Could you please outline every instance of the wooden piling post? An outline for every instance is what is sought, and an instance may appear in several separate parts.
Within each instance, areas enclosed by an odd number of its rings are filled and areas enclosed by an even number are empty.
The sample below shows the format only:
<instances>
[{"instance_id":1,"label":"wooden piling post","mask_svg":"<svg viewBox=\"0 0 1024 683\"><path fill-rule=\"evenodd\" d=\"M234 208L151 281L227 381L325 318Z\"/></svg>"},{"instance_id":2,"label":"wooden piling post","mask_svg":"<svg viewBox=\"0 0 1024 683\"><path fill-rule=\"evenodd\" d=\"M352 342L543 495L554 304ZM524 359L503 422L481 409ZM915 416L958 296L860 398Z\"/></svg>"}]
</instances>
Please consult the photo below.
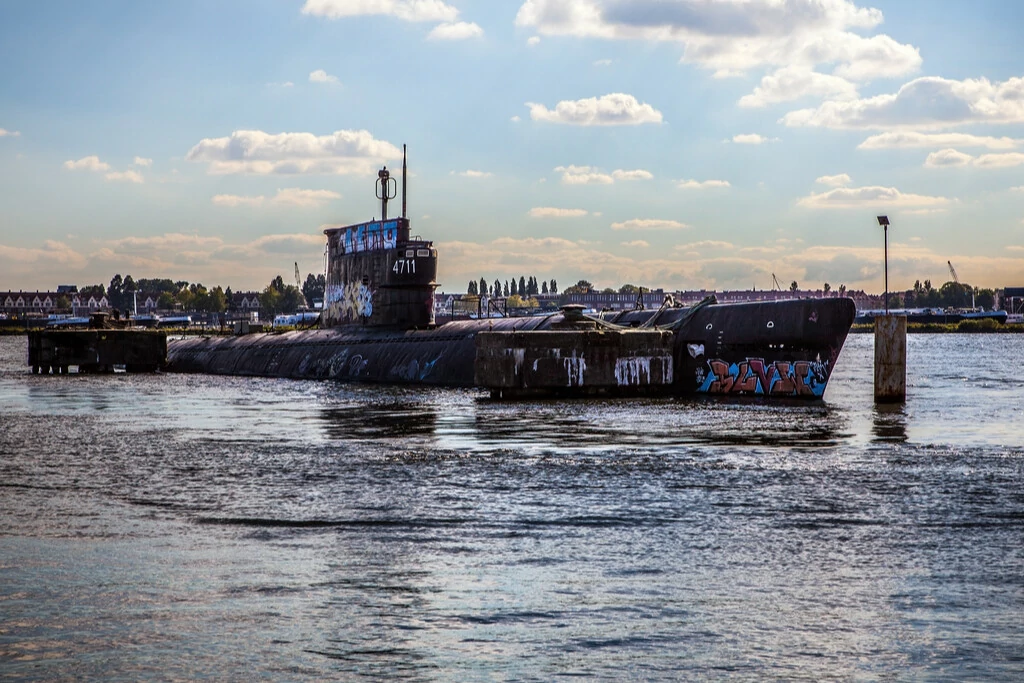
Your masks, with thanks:
<instances>
[{"instance_id":1,"label":"wooden piling post","mask_svg":"<svg viewBox=\"0 0 1024 683\"><path fill-rule=\"evenodd\" d=\"M906 401L906 345L907 319L905 315L887 315L874 317L875 332L874 345L874 398L876 403L901 403Z\"/></svg>"}]
</instances>

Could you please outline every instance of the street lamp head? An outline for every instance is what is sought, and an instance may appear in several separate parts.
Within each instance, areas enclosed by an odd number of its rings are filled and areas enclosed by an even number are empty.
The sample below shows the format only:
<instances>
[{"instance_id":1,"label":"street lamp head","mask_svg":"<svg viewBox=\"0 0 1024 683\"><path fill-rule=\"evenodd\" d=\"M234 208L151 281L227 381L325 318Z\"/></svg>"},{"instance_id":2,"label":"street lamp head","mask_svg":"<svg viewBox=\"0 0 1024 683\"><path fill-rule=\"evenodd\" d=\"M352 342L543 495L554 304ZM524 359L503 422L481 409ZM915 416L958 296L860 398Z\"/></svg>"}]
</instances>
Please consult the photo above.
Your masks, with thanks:
<instances>
[{"instance_id":1,"label":"street lamp head","mask_svg":"<svg viewBox=\"0 0 1024 683\"><path fill-rule=\"evenodd\" d=\"M885 227L889 225L889 220L886 214L885 215L877 216L877 220L879 225Z\"/></svg>"}]
</instances>

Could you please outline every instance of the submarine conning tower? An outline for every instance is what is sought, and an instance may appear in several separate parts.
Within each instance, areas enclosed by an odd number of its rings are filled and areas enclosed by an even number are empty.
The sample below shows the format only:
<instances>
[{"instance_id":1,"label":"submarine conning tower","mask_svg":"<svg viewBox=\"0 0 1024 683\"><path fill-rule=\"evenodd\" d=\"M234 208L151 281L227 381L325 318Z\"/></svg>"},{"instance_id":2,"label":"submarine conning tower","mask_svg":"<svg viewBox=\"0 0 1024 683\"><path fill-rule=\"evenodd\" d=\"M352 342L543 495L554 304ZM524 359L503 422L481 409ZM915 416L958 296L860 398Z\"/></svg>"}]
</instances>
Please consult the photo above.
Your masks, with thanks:
<instances>
[{"instance_id":1,"label":"submarine conning tower","mask_svg":"<svg viewBox=\"0 0 1024 683\"><path fill-rule=\"evenodd\" d=\"M321 327L358 326L377 328L408 329L431 327L434 323L433 297L436 286L437 253L431 242L411 236L409 220L405 217L406 163L403 145L402 217L388 219L387 204L395 195L395 181L385 166L377 175L377 198L381 200L381 219L324 230L327 240L327 265L325 298Z\"/></svg>"}]
</instances>

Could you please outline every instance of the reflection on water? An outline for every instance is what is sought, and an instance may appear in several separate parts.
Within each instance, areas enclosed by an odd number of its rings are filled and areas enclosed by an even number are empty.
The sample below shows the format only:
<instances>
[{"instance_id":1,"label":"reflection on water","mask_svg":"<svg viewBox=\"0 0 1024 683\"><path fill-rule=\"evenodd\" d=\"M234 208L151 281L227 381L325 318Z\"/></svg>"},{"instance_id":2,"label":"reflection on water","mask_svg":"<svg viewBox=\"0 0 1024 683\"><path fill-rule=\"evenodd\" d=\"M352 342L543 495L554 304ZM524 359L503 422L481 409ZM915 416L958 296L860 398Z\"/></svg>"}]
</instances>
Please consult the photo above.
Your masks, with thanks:
<instances>
[{"instance_id":1,"label":"reflection on water","mask_svg":"<svg viewBox=\"0 0 1024 683\"><path fill-rule=\"evenodd\" d=\"M907 412L904 404L875 404L872 431L877 442L902 443L908 440L907 429Z\"/></svg>"},{"instance_id":2,"label":"reflection on water","mask_svg":"<svg viewBox=\"0 0 1024 683\"><path fill-rule=\"evenodd\" d=\"M407 391L375 386L373 399L364 395L352 400L323 403L318 412L325 438L332 441L399 440L406 444L453 450L490 451L498 448L587 450L628 447L660 449L684 446L735 446L834 447L850 436L847 412L821 403L768 404L747 399L644 399L626 402L608 400L496 402L468 391L450 402L447 390L427 390L414 399Z\"/></svg>"},{"instance_id":3,"label":"reflection on water","mask_svg":"<svg viewBox=\"0 0 1024 683\"><path fill-rule=\"evenodd\" d=\"M369 404L355 402L345 405L330 405L322 407L319 412L326 435L333 440L393 439L405 439L432 435L435 431L438 413L432 405L409 401L385 402Z\"/></svg>"},{"instance_id":4,"label":"reflection on water","mask_svg":"<svg viewBox=\"0 0 1024 683\"><path fill-rule=\"evenodd\" d=\"M627 446L661 449L682 446L743 446L829 447L837 445L844 434L847 420L843 412L817 403L770 404L746 399L697 398L693 399L651 399L625 402L589 400L567 404L555 401L505 404L482 401L476 413L476 434L483 444L513 443L558 448L582 449Z\"/></svg>"}]
</instances>

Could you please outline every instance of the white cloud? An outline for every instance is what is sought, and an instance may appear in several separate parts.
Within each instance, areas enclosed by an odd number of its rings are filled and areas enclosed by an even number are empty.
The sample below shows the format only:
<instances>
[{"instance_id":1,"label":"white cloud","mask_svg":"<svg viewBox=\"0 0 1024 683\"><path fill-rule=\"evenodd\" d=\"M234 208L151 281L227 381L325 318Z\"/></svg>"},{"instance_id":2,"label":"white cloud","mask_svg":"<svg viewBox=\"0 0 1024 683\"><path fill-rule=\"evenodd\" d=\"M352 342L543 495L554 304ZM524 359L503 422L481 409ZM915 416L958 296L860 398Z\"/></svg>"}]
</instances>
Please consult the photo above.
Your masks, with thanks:
<instances>
[{"instance_id":1,"label":"white cloud","mask_svg":"<svg viewBox=\"0 0 1024 683\"><path fill-rule=\"evenodd\" d=\"M961 166L970 164L973 159L971 155L960 152L954 149L944 149L929 154L924 165L927 167L938 167Z\"/></svg>"},{"instance_id":2,"label":"white cloud","mask_svg":"<svg viewBox=\"0 0 1024 683\"><path fill-rule=\"evenodd\" d=\"M621 246L633 248L647 248L651 245L647 241L641 240L631 240L633 241L622 242Z\"/></svg>"},{"instance_id":3,"label":"white cloud","mask_svg":"<svg viewBox=\"0 0 1024 683\"><path fill-rule=\"evenodd\" d=\"M127 170L122 172L113 171L105 174L106 180L129 182L139 184L145 183L142 175L133 170Z\"/></svg>"},{"instance_id":4,"label":"white cloud","mask_svg":"<svg viewBox=\"0 0 1024 683\"><path fill-rule=\"evenodd\" d=\"M144 177L135 170L114 171L108 163L101 161L95 154L75 161L69 160L64 162L63 167L68 170L75 171L82 170L94 172L104 172L106 180L113 181L119 181L140 184L144 183ZM151 160L135 157L135 166L145 166L149 164L140 162L147 162L151 164Z\"/></svg>"},{"instance_id":5,"label":"white cloud","mask_svg":"<svg viewBox=\"0 0 1024 683\"><path fill-rule=\"evenodd\" d=\"M260 131L234 131L229 137L203 139L185 155L188 161L206 162L210 174L340 174L372 172L382 161L401 158L401 151L389 142L377 140L366 130L340 130L329 135L317 136L311 133L287 133L271 134Z\"/></svg>"},{"instance_id":6,"label":"white cloud","mask_svg":"<svg viewBox=\"0 0 1024 683\"><path fill-rule=\"evenodd\" d=\"M322 253L324 242L323 234L319 232L315 234L301 233L264 235L241 246L240 251L244 254L260 254L314 253L318 251Z\"/></svg>"},{"instance_id":7,"label":"white cloud","mask_svg":"<svg viewBox=\"0 0 1024 683\"><path fill-rule=\"evenodd\" d=\"M756 246L739 248L738 253L747 254L755 254L761 256L769 256L781 254L787 251L786 247L778 245L774 246Z\"/></svg>"},{"instance_id":8,"label":"white cloud","mask_svg":"<svg viewBox=\"0 0 1024 683\"><path fill-rule=\"evenodd\" d=\"M958 81L935 77L922 77L905 84L894 94L885 94L863 99L825 102L817 108L800 110L788 113L780 120L788 126L809 126L842 129L946 129L967 123L986 123L993 124L1024 123L1024 78L1018 77L994 83L984 78Z\"/></svg>"},{"instance_id":9,"label":"white cloud","mask_svg":"<svg viewBox=\"0 0 1024 683\"><path fill-rule=\"evenodd\" d=\"M837 76L818 73L801 66L789 66L763 77L759 86L750 94L739 99L739 107L761 107L811 96L821 99L853 99L857 97L857 88L852 82Z\"/></svg>"},{"instance_id":10,"label":"white cloud","mask_svg":"<svg viewBox=\"0 0 1024 683\"><path fill-rule=\"evenodd\" d=\"M867 186L863 187L845 187L837 188L821 193L813 193L798 200L798 205L811 208L869 208L874 206L885 207L914 207L946 205L954 201L949 198L902 193L897 188L876 186Z\"/></svg>"},{"instance_id":11,"label":"white cloud","mask_svg":"<svg viewBox=\"0 0 1024 683\"><path fill-rule=\"evenodd\" d=\"M690 226L678 221L667 219L633 219L622 222L611 223L611 228L616 231L627 230L677 230L689 228Z\"/></svg>"},{"instance_id":12,"label":"white cloud","mask_svg":"<svg viewBox=\"0 0 1024 683\"><path fill-rule=\"evenodd\" d=\"M442 23L432 29L426 38L433 40L462 40L479 37L483 35L483 29L475 23L467 22Z\"/></svg>"},{"instance_id":13,"label":"white cloud","mask_svg":"<svg viewBox=\"0 0 1024 683\"><path fill-rule=\"evenodd\" d=\"M153 160L149 158L145 158L137 156L133 159L132 165L140 167L152 167Z\"/></svg>"},{"instance_id":14,"label":"white cloud","mask_svg":"<svg viewBox=\"0 0 1024 683\"><path fill-rule=\"evenodd\" d=\"M471 169L458 172L453 171L449 172L453 175L469 178L488 178L493 176L494 173Z\"/></svg>"},{"instance_id":15,"label":"white cloud","mask_svg":"<svg viewBox=\"0 0 1024 683\"><path fill-rule=\"evenodd\" d=\"M266 84L267 87L272 88L290 88L294 86L294 83L290 81L286 81L284 82L270 82Z\"/></svg>"},{"instance_id":16,"label":"white cloud","mask_svg":"<svg viewBox=\"0 0 1024 683\"><path fill-rule=\"evenodd\" d=\"M79 267L85 264L86 259L63 242L51 240L45 240L42 248L35 248L13 247L0 244L0 263L7 266L1 269L7 276L16 271L16 265L25 266L32 270L36 269L41 262L51 261L61 267Z\"/></svg>"},{"instance_id":17,"label":"white cloud","mask_svg":"<svg viewBox=\"0 0 1024 683\"><path fill-rule=\"evenodd\" d=\"M628 170L618 169L612 172L613 178L617 180L649 180L653 178L653 174L647 170L641 169Z\"/></svg>"},{"instance_id":18,"label":"white cloud","mask_svg":"<svg viewBox=\"0 0 1024 683\"><path fill-rule=\"evenodd\" d=\"M18 131L13 131L0 128L0 137L8 137L6 136L14 137L18 137L22 134Z\"/></svg>"},{"instance_id":19,"label":"white cloud","mask_svg":"<svg viewBox=\"0 0 1024 683\"><path fill-rule=\"evenodd\" d=\"M613 184L614 178L610 175L598 172L590 166L577 166L571 165L567 167L560 166L555 168L554 171L562 173L562 182L566 184L580 185L581 184Z\"/></svg>"},{"instance_id":20,"label":"white cloud","mask_svg":"<svg viewBox=\"0 0 1024 683\"><path fill-rule=\"evenodd\" d=\"M250 206L260 206L265 202L266 198L262 195L258 196L245 196L226 194L220 194L212 197L211 201L214 205L227 207Z\"/></svg>"},{"instance_id":21,"label":"white cloud","mask_svg":"<svg viewBox=\"0 0 1024 683\"><path fill-rule=\"evenodd\" d=\"M941 208L932 208L908 209L900 210L900 215L931 215L948 212L948 208L946 206ZM920 237L915 237L910 239L913 241L920 241Z\"/></svg>"},{"instance_id":22,"label":"white cloud","mask_svg":"<svg viewBox=\"0 0 1024 683\"><path fill-rule=\"evenodd\" d=\"M550 111L545 105L527 102L532 120L583 126L602 125L636 125L662 122L662 114L650 105L638 102L634 96L622 93L613 93L598 97L593 97L574 101L568 100L561 101Z\"/></svg>"},{"instance_id":23,"label":"white cloud","mask_svg":"<svg viewBox=\"0 0 1024 683\"><path fill-rule=\"evenodd\" d=\"M681 180L677 181L677 187L681 189L699 189L697 190L707 189L726 188L731 187L730 182L723 180L712 180L700 181L690 179L686 180Z\"/></svg>"},{"instance_id":24,"label":"white cloud","mask_svg":"<svg viewBox=\"0 0 1024 683\"><path fill-rule=\"evenodd\" d=\"M64 242L53 240L47 240L37 247L10 246L0 243L0 269L8 286L14 285L27 291L31 289L50 290L55 282L67 282L70 277L75 277L89 265L89 258ZM105 276L97 274L91 281L102 281ZM83 282L87 278L80 278L78 282Z\"/></svg>"},{"instance_id":25,"label":"white cloud","mask_svg":"<svg viewBox=\"0 0 1024 683\"><path fill-rule=\"evenodd\" d=\"M325 83L339 85L340 83L339 79L335 76L328 74L324 69L318 69L311 72L308 78L310 82L319 83Z\"/></svg>"},{"instance_id":26,"label":"white cloud","mask_svg":"<svg viewBox=\"0 0 1024 683\"><path fill-rule=\"evenodd\" d=\"M295 188L279 189L272 201L277 204L304 207L314 207L319 206L331 200L337 199L342 196L335 192L328 190L315 190Z\"/></svg>"},{"instance_id":27,"label":"white cloud","mask_svg":"<svg viewBox=\"0 0 1024 683\"><path fill-rule=\"evenodd\" d=\"M984 154L976 157L951 148L937 151L928 155L924 165L928 167L955 167L970 166L980 168L1004 168L1024 165L1024 153L1015 152L1005 153L994 153Z\"/></svg>"},{"instance_id":28,"label":"white cloud","mask_svg":"<svg viewBox=\"0 0 1024 683\"><path fill-rule=\"evenodd\" d=\"M1001 137L979 136L962 133L923 133L911 131L903 132L890 132L873 135L863 141L857 148L870 150L885 149L942 147L983 147L991 149L1013 149L1024 141L1008 137Z\"/></svg>"},{"instance_id":29,"label":"white cloud","mask_svg":"<svg viewBox=\"0 0 1024 683\"><path fill-rule=\"evenodd\" d=\"M454 22L458 15L458 9L439 0L307 0L300 11L305 14L333 19L364 15L389 15L405 21L416 22Z\"/></svg>"},{"instance_id":30,"label":"white cloud","mask_svg":"<svg viewBox=\"0 0 1024 683\"><path fill-rule=\"evenodd\" d=\"M143 263L143 259L158 259L157 253L172 254L176 257L183 256L187 259L198 257L205 261L213 251L222 247L224 243L219 237L179 233L166 233L161 235L143 236L132 236L104 241L101 249L91 257L104 261L113 261L124 259L135 265Z\"/></svg>"},{"instance_id":31,"label":"white cloud","mask_svg":"<svg viewBox=\"0 0 1024 683\"><path fill-rule=\"evenodd\" d=\"M280 263L294 259L300 263L322 263L323 234L278 234L247 238L243 243L230 243L220 237L207 235L168 233L161 235L104 240L101 248L87 256L94 271L111 272L113 266L154 273L165 273L173 279L201 280L211 284L231 285L235 289L257 286L262 287L271 278L281 273Z\"/></svg>"},{"instance_id":32,"label":"white cloud","mask_svg":"<svg viewBox=\"0 0 1024 683\"><path fill-rule=\"evenodd\" d=\"M521 121L521 118L517 115L515 115L510 118L511 123L512 122L517 123Z\"/></svg>"},{"instance_id":33,"label":"white cloud","mask_svg":"<svg viewBox=\"0 0 1024 683\"><path fill-rule=\"evenodd\" d=\"M567 218L582 217L589 214L588 210L578 209L569 209L550 207L534 207L529 212L530 217L535 218Z\"/></svg>"},{"instance_id":34,"label":"white cloud","mask_svg":"<svg viewBox=\"0 0 1024 683\"><path fill-rule=\"evenodd\" d=\"M573 185L600 184L611 184L618 180L646 180L654 178L652 173L642 169L628 170L620 169L614 170L611 174L605 173L593 167L569 165L556 167L554 171L562 173L562 183Z\"/></svg>"},{"instance_id":35,"label":"white cloud","mask_svg":"<svg viewBox=\"0 0 1024 683\"><path fill-rule=\"evenodd\" d=\"M532 47L537 45L541 42L541 38L538 36L531 36L526 42L528 46Z\"/></svg>"},{"instance_id":36,"label":"white cloud","mask_svg":"<svg viewBox=\"0 0 1024 683\"><path fill-rule=\"evenodd\" d=\"M686 244L676 245L675 250L688 251L705 248L716 249L726 249L730 250L734 249L734 245L731 243L726 241L712 240L703 240L689 243Z\"/></svg>"},{"instance_id":37,"label":"white cloud","mask_svg":"<svg viewBox=\"0 0 1024 683\"><path fill-rule=\"evenodd\" d=\"M517 13L516 25L535 29L540 34L658 42L670 41L685 45L682 60L713 70L717 78L737 75L757 66L798 67L809 70L818 65L834 65L834 76L861 81L912 73L920 67L921 57L916 47L898 43L885 34L866 37L859 34L880 24L884 18L878 9L857 8L851 0L746 0L666 2L662 0L525 0Z\"/></svg>"},{"instance_id":38,"label":"white cloud","mask_svg":"<svg viewBox=\"0 0 1024 683\"><path fill-rule=\"evenodd\" d=\"M111 168L109 164L100 161L97 155L91 155L80 159L76 161L69 160L64 162L63 167L68 170L85 170L97 172L107 171Z\"/></svg>"},{"instance_id":39,"label":"white cloud","mask_svg":"<svg viewBox=\"0 0 1024 683\"><path fill-rule=\"evenodd\" d=\"M475 23L458 21L459 9L440 0L306 0L301 10L303 14L336 19L347 17L374 15L391 16L404 21L415 22L439 22L426 37L431 40L462 40L484 35L482 28Z\"/></svg>"},{"instance_id":40,"label":"white cloud","mask_svg":"<svg viewBox=\"0 0 1024 683\"><path fill-rule=\"evenodd\" d=\"M593 66L600 67L610 66L613 63L611 59L598 59L593 62Z\"/></svg>"},{"instance_id":41,"label":"white cloud","mask_svg":"<svg viewBox=\"0 0 1024 683\"><path fill-rule=\"evenodd\" d=\"M1024 154L1020 153L992 153L980 155L971 162L973 166L985 168L1002 168L1018 166L1024 164Z\"/></svg>"},{"instance_id":42,"label":"white cloud","mask_svg":"<svg viewBox=\"0 0 1024 683\"><path fill-rule=\"evenodd\" d=\"M295 188L278 189L276 196L268 200L264 195L250 196L245 196L225 194L216 195L210 199L214 205L228 207L258 207L268 202L277 205L301 207L318 207L329 201L340 198L340 194L327 190L314 190Z\"/></svg>"},{"instance_id":43,"label":"white cloud","mask_svg":"<svg viewBox=\"0 0 1024 683\"><path fill-rule=\"evenodd\" d=\"M778 138L769 138L762 136L759 134L740 134L732 136L732 143L739 144L759 145L769 142L774 142L778 140Z\"/></svg>"},{"instance_id":44,"label":"white cloud","mask_svg":"<svg viewBox=\"0 0 1024 683\"><path fill-rule=\"evenodd\" d=\"M1024 193L1024 185L1021 186L1011 187L1009 191L1019 193Z\"/></svg>"},{"instance_id":45,"label":"white cloud","mask_svg":"<svg viewBox=\"0 0 1024 683\"><path fill-rule=\"evenodd\" d=\"M834 187L840 187L848 185L851 181L851 177L847 174L842 174L818 177L814 182Z\"/></svg>"}]
</instances>

